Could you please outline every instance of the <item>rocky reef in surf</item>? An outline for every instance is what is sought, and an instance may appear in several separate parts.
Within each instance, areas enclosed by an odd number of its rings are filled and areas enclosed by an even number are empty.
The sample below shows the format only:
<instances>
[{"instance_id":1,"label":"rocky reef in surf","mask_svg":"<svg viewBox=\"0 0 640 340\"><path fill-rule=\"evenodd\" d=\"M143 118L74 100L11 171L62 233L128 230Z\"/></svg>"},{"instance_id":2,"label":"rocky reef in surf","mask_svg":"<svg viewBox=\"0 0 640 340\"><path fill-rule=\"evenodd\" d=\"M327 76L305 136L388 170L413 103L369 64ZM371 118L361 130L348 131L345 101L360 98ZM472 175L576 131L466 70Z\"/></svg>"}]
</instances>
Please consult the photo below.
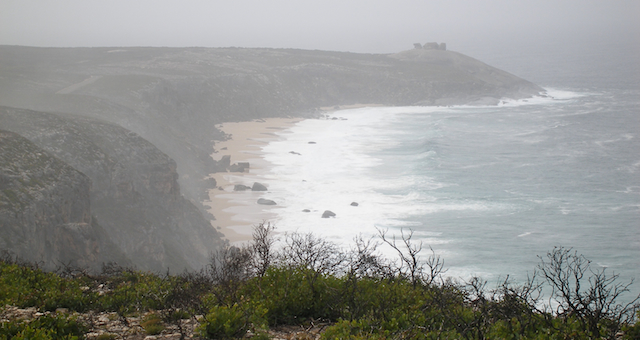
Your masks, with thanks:
<instances>
[{"instance_id":1,"label":"rocky reef in surf","mask_svg":"<svg viewBox=\"0 0 640 340\"><path fill-rule=\"evenodd\" d=\"M132 262L146 269L197 267L222 241L203 216L207 214L201 202L207 198L206 191L216 185L206 178L211 172L226 171L230 165L214 161L210 155L214 141L227 138L215 125L223 122L282 116L314 116L324 107L356 104L411 105L495 104L502 98L526 98L544 91L536 85L464 55L441 48L420 48L393 54L371 54L283 49L205 48L38 48L0 45L0 102L3 106L1 128L24 136L39 147L91 179L90 212L110 239ZM17 178L7 177L3 185L14 185Z\"/></svg>"}]
</instances>

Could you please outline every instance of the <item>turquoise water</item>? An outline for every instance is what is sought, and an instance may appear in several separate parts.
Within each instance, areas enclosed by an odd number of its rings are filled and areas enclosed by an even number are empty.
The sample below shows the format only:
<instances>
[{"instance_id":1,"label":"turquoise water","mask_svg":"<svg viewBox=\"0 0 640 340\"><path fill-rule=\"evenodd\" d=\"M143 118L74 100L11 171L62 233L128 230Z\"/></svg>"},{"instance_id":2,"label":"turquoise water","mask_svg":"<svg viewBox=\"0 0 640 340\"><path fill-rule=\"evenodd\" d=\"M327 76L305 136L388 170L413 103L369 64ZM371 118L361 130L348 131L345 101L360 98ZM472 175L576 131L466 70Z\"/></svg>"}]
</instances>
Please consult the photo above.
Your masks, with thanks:
<instances>
[{"instance_id":1,"label":"turquoise water","mask_svg":"<svg viewBox=\"0 0 640 340\"><path fill-rule=\"evenodd\" d=\"M270 185L270 196L280 203L274 210L280 216L274 221L280 231L314 232L348 247L355 235L376 236L378 228L399 235L401 229L413 229L416 238L442 256L451 276L465 278L476 275L493 282L508 275L522 281L533 271L540 257L555 246L572 247L592 260L594 265L620 274L622 279L640 278L640 92L633 71L612 77L610 73L624 68L612 63L605 76L597 77L597 69L585 75L586 65L573 65L574 71L569 68L537 75L541 86L546 79L553 87L546 87L549 97L507 102L495 107L419 107L367 108L335 112L326 118L305 120L281 134L282 138L264 147L265 159L274 165L263 177ZM319 219L324 209L336 212L336 219ZM637 294L640 288L637 284L631 288Z\"/></svg>"}]
</instances>

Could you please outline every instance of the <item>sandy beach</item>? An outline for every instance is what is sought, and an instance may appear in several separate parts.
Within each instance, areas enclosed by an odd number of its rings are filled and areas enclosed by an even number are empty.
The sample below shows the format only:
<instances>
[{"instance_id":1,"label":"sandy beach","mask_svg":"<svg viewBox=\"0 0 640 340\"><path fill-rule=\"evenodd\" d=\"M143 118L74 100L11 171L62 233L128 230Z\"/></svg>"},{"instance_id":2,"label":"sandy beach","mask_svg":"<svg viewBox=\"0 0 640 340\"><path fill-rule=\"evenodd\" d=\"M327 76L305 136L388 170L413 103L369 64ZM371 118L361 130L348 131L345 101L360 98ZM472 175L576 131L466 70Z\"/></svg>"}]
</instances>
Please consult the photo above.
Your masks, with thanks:
<instances>
[{"instance_id":1,"label":"sandy beach","mask_svg":"<svg viewBox=\"0 0 640 340\"><path fill-rule=\"evenodd\" d=\"M261 156L261 147L278 137L276 133L285 130L302 119L296 118L270 118L266 119L259 119L247 122L235 122L219 124L217 127L232 137L228 140L215 142L212 158L219 161L225 156L230 156L230 164L249 163L249 167L242 172L225 172L215 173L210 176L216 180L218 188L209 191L210 202L204 202L210 207L209 211L216 219L211 224L224 234L231 244L240 244L251 239L253 226L265 221L270 222L276 215L270 212L270 206L257 204L257 200L266 196L264 191L234 191L234 186L239 184L251 187L254 182L260 182L259 176L269 165ZM266 185L268 188L268 183L261 183Z\"/></svg>"},{"instance_id":2,"label":"sandy beach","mask_svg":"<svg viewBox=\"0 0 640 340\"><path fill-rule=\"evenodd\" d=\"M230 136L228 140L215 142L212 158L218 161L226 156L230 156L230 164L249 163L249 167L242 172L222 172L211 174L210 177L216 180L217 188L209 191L210 201L203 203L210 207L209 212L216 217L211 225L223 233L230 244L241 244L251 239L253 227L261 222L270 222L275 223L276 214L269 211L273 206L256 204L259 198L268 198L268 193L248 190L235 192L234 187L239 184L251 187L255 181L261 183L260 175L271 165L262 158L261 147L278 138L276 133L284 131L303 119L301 118L267 118L244 122L229 122L220 124L215 126ZM320 108L317 113L326 114L339 110L377 106L383 106L379 104L355 104ZM269 183L262 183L268 187Z\"/></svg>"}]
</instances>

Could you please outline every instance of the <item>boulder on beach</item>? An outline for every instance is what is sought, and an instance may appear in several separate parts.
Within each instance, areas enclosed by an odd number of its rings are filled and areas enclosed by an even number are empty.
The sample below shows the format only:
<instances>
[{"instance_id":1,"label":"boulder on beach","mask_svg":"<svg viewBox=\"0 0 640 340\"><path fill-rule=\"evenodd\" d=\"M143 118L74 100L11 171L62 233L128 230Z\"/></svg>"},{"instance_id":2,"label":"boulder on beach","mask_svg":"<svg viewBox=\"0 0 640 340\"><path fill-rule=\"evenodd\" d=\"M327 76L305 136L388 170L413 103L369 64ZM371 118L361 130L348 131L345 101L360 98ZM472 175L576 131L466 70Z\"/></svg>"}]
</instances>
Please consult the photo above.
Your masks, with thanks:
<instances>
[{"instance_id":1,"label":"boulder on beach","mask_svg":"<svg viewBox=\"0 0 640 340\"><path fill-rule=\"evenodd\" d=\"M328 218L337 216L336 215L336 214L329 210L328 210L324 211L324 212L321 217L324 218Z\"/></svg>"},{"instance_id":2,"label":"boulder on beach","mask_svg":"<svg viewBox=\"0 0 640 340\"><path fill-rule=\"evenodd\" d=\"M251 189L253 191L266 191L268 190L266 186L260 183L256 182L255 181Z\"/></svg>"},{"instance_id":3,"label":"boulder on beach","mask_svg":"<svg viewBox=\"0 0 640 340\"><path fill-rule=\"evenodd\" d=\"M360 205L356 202L353 202L349 205L354 206L358 206Z\"/></svg>"},{"instance_id":4,"label":"boulder on beach","mask_svg":"<svg viewBox=\"0 0 640 340\"><path fill-rule=\"evenodd\" d=\"M261 205L276 205L276 202L272 200L261 198L259 199L258 199L257 203Z\"/></svg>"},{"instance_id":5,"label":"boulder on beach","mask_svg":"<svg viewBox=\"0 0 640 340\"><path fill-rule=\"evenodd\" d=\"M251 188L251 187L244 185L240 184L236 184L235 186L234 184L234 191L241 191L250 190Z\"/></svg>"},{"instance_id":6,"label":"boulder on beach","mask_svg":"<svg viewBox=\"0 0 640 340\"><path fill-rule=\"evenodd\" d=\"M225 169L229 167L231 163L230 158L231 160L231 156L229 155L224 155L218 163L219 163L221 167L225 168Z\"/></svg>"},{"instance_id":7,"label":"boulder on beach","mask_svg":"<svg viewBox=\"0 0 640 340\"><path fill-rule=\"evenodd\" d=\"M234 163L228 167L228 171L231 172L244 172L245 168L238 165L239 164Z\"/></svg>"},{"instance_id":8,"label":"boulder on beach","mask_svg":"<svg viewBox=\"0 0 640 340\"><path fill-rule=\"evenodd\" d=\"M303 209L302 212L310 212L310 209Z\"/></svg>"}]
</instances>

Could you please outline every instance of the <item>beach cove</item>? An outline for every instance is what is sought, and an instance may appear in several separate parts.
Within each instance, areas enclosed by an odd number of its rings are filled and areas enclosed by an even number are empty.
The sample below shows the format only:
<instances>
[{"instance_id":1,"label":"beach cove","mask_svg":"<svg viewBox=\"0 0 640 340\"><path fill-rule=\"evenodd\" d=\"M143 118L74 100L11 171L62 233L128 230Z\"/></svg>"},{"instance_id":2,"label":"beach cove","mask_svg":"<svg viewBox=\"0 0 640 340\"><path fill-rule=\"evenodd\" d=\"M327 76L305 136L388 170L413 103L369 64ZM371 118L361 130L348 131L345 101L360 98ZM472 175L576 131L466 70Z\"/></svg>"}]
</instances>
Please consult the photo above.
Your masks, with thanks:
<instances>
[{"instance_id":1,"label":"beach cove","mask_svg":"<svg viewBox=\"0 0 640 340\"><path fill-rule=\"evenodd\" d=\"M604 130L602 120L611 121L608 112L590 113L594 105L605 108L606 95L548 88L549 96L520 100L506 100L498 106L451 106L362 107L324 113L317 119L261 121L222 125L221 129L233 135L230 143L241 142L222 151L223 143L217 143L215 157L231 154L230 163L250 162L250 171L242 173L225 172L214 175L222 189L212 190L212 200L218 207L213 225L226 235L232 245L250 239L252 227L264 221L275 224L277 233L312 233L346 249L353 245L353 237L376 238L380 229L398 237L403 231L414 230L414 241L432 249L446 261L450 277L466 279L478 275L493 284L506 276L521 281L536 267L540 256L556 245L575 248L601 266L613 268L625 278L634 277L637 236L633 234L637 213L637 192L633 184L635 164L628 156L638 142L626 125L612 125ZM267 185L267 192L233 191L236 184L251 187L255 181ZM396 256L387 246L379 249L388 259ZM276 202L272 206L256 204L261 197ZM602 157L615 161L614 166L596 161ZM336 214L331 218L321 218L326 209Z\"/></svg>"},{"instance_id":2,"label":"beach cove","mask_svg":"<svg viewBox=\"0 0 640 340\"><path fill-rule=\"evenodd\" d=\"M212 156L216 161L220 161L224 156L229 156L230 164L248 163L249 167L242 168L242 172L236 171L218 172L210 175L216 182L217 188L209 190L210 201L205 203L209 208L209 212L216 217L212 225L222 232L231 244L243 243L251 239L253 226L263 221L268 221L276 216L269 211L269 206L257 204L257 200L267 195L264 191L251 191L254 182L259 181L260 175L269 164L261 156L261 147L278 138L275 132L284 130L301 120L297 118L268 118L244 122L232 122L220 124L217 127L230 137L224 141L217 141ZM237 185L247 186L248 190L235 190Z\"/></svg>"}]
</instances>

